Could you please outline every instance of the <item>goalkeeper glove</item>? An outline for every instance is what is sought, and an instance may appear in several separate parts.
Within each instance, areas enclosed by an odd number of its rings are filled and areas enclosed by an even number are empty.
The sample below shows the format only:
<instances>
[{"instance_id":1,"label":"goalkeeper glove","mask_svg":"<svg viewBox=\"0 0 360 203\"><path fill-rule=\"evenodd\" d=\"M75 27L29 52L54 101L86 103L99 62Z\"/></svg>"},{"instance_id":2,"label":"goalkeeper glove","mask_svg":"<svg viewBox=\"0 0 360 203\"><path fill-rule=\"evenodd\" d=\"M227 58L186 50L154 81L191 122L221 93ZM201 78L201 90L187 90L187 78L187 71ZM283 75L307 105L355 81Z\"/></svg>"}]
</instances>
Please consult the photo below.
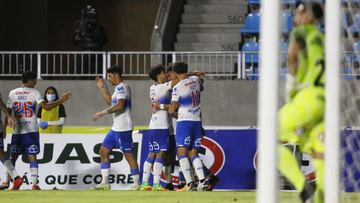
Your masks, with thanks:
<instances>
[{"instance_id":1,"label":"goalkeeper glove","mask_svg":"<svg viewBox=\"0 0 360 203\"><path fill-rule=\"evenodd\" d=\"M40 121L39 123L39 127L43 129L44 129L48 126L48 122L44 121Z\"/></svg>"}]
</instances>

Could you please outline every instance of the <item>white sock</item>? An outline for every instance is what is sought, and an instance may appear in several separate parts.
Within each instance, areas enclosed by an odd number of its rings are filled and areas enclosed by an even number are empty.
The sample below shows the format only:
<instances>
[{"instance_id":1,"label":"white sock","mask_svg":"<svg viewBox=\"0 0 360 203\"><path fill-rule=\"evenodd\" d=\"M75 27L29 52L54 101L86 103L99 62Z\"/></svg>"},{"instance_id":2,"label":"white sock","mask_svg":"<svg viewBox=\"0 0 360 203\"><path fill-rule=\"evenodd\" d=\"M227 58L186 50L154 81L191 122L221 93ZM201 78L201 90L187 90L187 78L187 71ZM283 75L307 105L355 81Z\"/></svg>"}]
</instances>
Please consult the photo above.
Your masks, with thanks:
<instances>
[{"instance_id":1,"label":"white sock","mask_svg":"<svg viewBox=\"0 0 360 203\"><path fill-rule=\"evenodd\" d=\"M12 160L6 160L3 164L5 167L8 173L12 179L16 179L14 178L18 176L18 175L17 171L16 171L14 166L12 162L10 161Z\"/></svg>"},{"instance_id":2,"label":"white sock","mask_svg":"<svg viewBox=\"0 0 360 203\"><path fill-rule=\"evenodd\" d=\"M199 180L201 180L205 179L205 177L203 169L203 165L199 157L195 156L192 162L192 163L194 167L196 174L197 175Z\"/></svg>"},{"instance_id":3,"label":"white sock","mask_svg":"<svg viewBox=\"0 0 360 203\"><path fill-rule=\"evenodd\" d=\"M160 182L160 178L162 171L163 166L162 159L161 160L157 158L154 164L154 179L153 183L155 184L159 184Z\"/></svg>"},{"instance_id":4,"label":"white sock","mask_svg":"<svg viewBox=\"0 0 360 203\"><path fill-rule=\"evenodd\" d=\"M31 181L33 185L37 185L38 183L38 168L30 168L31 180Z\"/></svg>"},{"instance_id":5,"label":"white sock","mask_svg":"<svg viewBox=\"0 0 360 203\"><path fill-rule=\"evenodd\" d=\"M131 176L134 182L133 185L133 187L138 187L139 185L139 174L135 174L137 175L133 175Z\"/></svg>"},{"instance_id":6,"label":"white sock","mask_svg":"<svg viewBox=\"0 0 360 203\"><path fill-rule=\"evenodd\" d=\"M105 169L101 169L102 179L101 184L109 184L109 179L108 181L109 174L109 170L111 169L107 168Z\"/></svg>"},{"instance_id":7,"label":"white sock","mask_svg":"<svg viewBox=\"0 0 360 203\"><path fill-rule=\"evenodd\" d=\"M153 164L147 161L145 161L143 167L143 172L142 183L147 182L149 182L149 180L151 173L151 169Z\"/></svg>"},{"instance_id":8,"label":"white sock","mask_svg":"<svg viewBox=\"0 0 360 203\"><path fill-rule=\"evenodd\" d=\"M193 178L192 180L190 169L191 171L190 163L187 157L185 156L181 157L179 157L179 161L181 169L184 175L186 182L187 183L189 183L193 181Z\"/></svg>"},{"instance_id":9,"label":"white sock","mask_svg":"<svg viewBox=\"0 0 360 203\"><path fill-rule=\"evenodd\" d=\"M166 183L172 183L172 176L171 171L172 173L172 168L169 164L169 166L165 166L164 169L166 177Z\"/></svg>"}]
</instances>

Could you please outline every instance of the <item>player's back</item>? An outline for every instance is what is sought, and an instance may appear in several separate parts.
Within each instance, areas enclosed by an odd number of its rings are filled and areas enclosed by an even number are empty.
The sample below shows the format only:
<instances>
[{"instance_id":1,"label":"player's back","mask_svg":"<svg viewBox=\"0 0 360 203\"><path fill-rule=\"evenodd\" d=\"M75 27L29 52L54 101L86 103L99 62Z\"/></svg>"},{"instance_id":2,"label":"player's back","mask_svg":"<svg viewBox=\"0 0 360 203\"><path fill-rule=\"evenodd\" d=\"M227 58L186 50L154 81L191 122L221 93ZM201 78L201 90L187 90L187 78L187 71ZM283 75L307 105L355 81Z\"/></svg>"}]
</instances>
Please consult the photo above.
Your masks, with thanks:
<instances>
[{"instance_id":1,"label":"player's back","mask_svg":"<svg viewBox=\"0 0 360 203\"><path fill-rule=\"evenodd\" d=\"M172 83L169 82L162 84L153 84L150 88L150 98L153 104L157 102L161 104L170 104L171 96L171 92L170 94L171 88L171 84ZM153 107L152 113L152 117L149 126L150 129L168 129L171 123L170 117L167 111L163 110L155 110Z\"/></svg>"},{"instance_id":2,"label":"player's back","mask_svg":"<svg viewBox=\"0 0 360 203\"><path fill-rule=\"evenodd\" d=\"M292 38L295 38L297 42L301 45L302 49L298 55L298 67L296 75L297 81L300 85L304 87L313 86L321 86L325 85L325 78L324 55L324 47L323 43L324 39L324 36L318 28L314 25L303 25L294 29L292 33Z\"/></svg>"},{"instance_id":3,"label":"player's back","mask_svg":"<svg viewBox=\"0 0 360 203\"><path fill-rule=\"evenodd\" d=\"M187 120L195 121L199 121L201 120L200 115L201 114L200 109L200 85L199 78L195 76L191 76L187 78L180 81L173 89L172 95L173 95L172 100L176 99L177 97L179 105L178 114L178 121Z\"/></svg>"},{"instance_id":4,"label":"player's back","mask_svg":"<svg viewBox=\"0 0 360 203\"><path fill-rule=\"evenodd\" d=\"M12 109L13 114L16 120L16 124L14 128L14 134L21 134L33 132L38 132L38 128L36 114L36 104L39 104L44 101L39 91L33 88L24 87L20 87L15 89L10 92L7 106Z\"/></svg>"}]
</instances>

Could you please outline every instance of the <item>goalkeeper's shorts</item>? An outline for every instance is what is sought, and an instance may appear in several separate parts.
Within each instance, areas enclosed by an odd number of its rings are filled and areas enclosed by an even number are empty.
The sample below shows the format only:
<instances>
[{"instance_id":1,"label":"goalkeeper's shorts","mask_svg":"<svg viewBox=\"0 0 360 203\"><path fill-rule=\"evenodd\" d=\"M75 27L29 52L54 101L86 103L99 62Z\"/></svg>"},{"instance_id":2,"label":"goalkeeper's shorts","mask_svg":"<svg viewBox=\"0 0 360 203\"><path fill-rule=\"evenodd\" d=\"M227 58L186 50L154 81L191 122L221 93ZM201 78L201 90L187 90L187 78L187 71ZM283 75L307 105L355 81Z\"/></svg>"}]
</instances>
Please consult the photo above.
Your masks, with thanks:
<instances>
[{"instance_id":1,"label":"goalkeeper's shorts","mask_svg":"<svg viewBox=\"0 0 360 203\"><path fill-rule=\"evenodd\" d=\"M286 104L280 109L279 114L279 141L294 144L299 144L301 148L308 141L310 132L314 126L323 121L324 115L325 100L324 97L324 89L321 87L316 87L312 86L306 88L302 90L296 94L293 100Z\"/></svg>"}]
</instances>

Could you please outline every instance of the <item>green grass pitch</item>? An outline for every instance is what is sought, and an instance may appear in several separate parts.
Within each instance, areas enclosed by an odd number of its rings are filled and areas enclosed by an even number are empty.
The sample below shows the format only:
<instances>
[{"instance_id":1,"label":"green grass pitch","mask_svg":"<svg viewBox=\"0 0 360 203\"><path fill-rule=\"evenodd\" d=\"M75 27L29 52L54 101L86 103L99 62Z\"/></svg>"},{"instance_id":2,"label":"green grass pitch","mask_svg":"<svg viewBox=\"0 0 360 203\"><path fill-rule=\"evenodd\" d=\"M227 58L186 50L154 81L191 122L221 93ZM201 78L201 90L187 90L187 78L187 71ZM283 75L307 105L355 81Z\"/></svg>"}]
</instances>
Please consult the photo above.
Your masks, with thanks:
<instances>
[{"instance_id":1,"label":"green grass pitch","mask_svg":"<svg viewBox=\"0 0 360 203\"><path fill-rule=\"evenodd\" d=\"M224 191L202 192L162 192L140 191L89 191L84 190L80 191L64 190L45 190L43 191L0 191L0 202L8 203L27 202L49 202L54 203L61 202L78 203L99 202L103 202L150 203L187 203L189 202L200 203L252 203L256 202L256 192L242 191L230 191L222 192ZM296 192L281 192L279 196L280 200L279 203L300 203ZM341 202L346 203L360 202L360 193L347 193L343 195Z\"/></svg>"}]
</instances>

